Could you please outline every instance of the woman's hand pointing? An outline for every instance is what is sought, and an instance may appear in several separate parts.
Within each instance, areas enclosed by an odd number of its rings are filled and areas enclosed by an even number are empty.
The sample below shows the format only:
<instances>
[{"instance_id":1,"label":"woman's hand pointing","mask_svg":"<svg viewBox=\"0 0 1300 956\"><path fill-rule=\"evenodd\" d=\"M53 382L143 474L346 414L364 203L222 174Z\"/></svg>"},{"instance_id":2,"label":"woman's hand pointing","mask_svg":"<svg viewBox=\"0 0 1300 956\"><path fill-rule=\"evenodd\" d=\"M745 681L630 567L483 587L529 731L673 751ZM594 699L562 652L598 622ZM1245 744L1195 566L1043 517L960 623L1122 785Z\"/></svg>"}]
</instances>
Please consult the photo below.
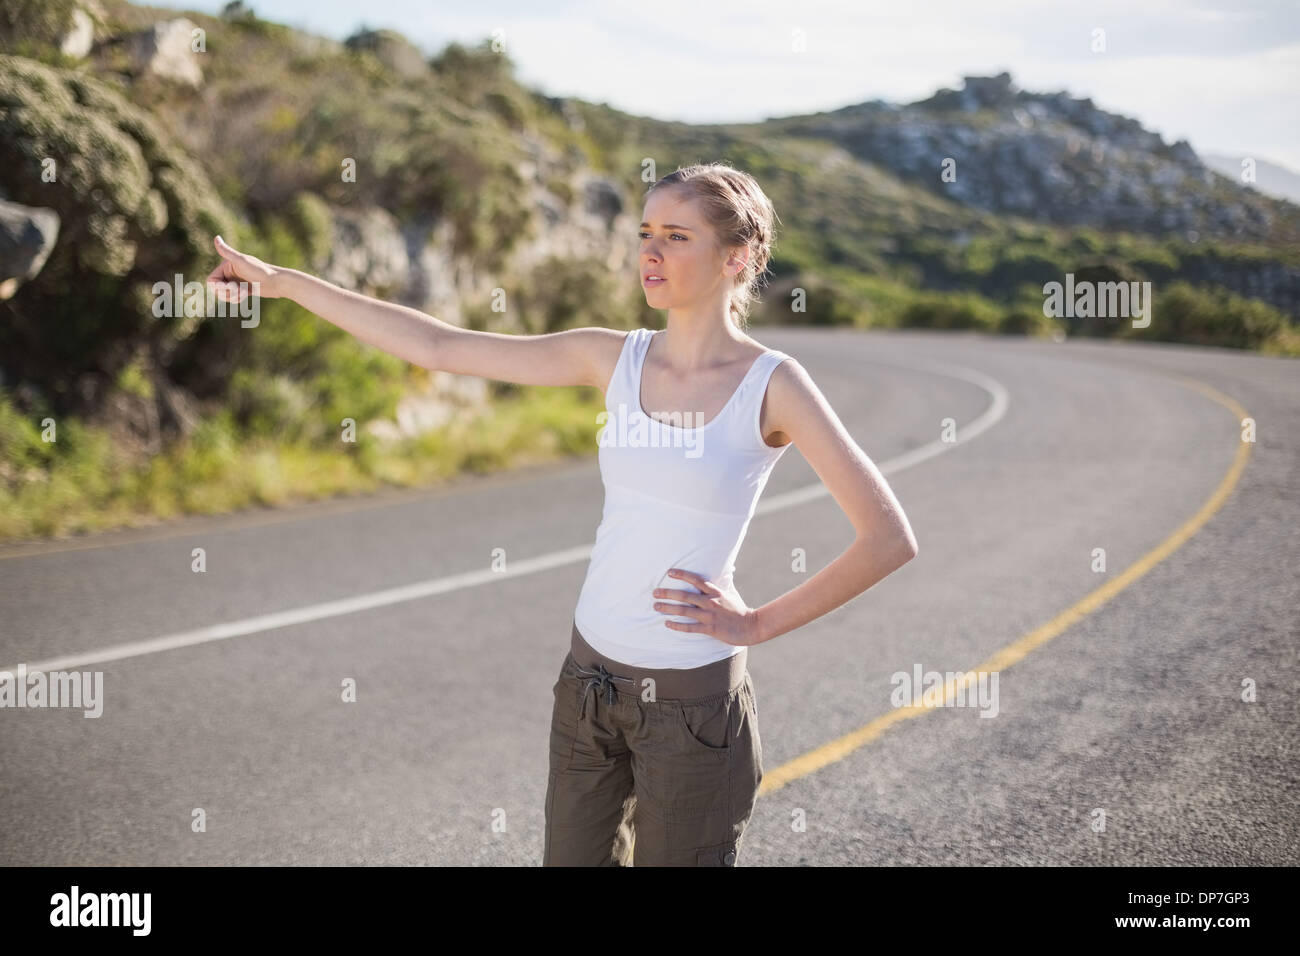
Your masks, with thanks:
<instances>
[{"instance_id":1,"label":"woman's hand pointing","mask_svg":"<svg viewBox=\"0 0 1300 956\"><path fill-rule=\"evenodd\" d=\"M253 256L235 251L219 235L214 238L214 246L223 259L207 278L207 283L213 286L217 297L227 302L241 302L251 293L263 298L277 298L281 295L278 288L283 271Z\"/></svg>"}]
</instances>

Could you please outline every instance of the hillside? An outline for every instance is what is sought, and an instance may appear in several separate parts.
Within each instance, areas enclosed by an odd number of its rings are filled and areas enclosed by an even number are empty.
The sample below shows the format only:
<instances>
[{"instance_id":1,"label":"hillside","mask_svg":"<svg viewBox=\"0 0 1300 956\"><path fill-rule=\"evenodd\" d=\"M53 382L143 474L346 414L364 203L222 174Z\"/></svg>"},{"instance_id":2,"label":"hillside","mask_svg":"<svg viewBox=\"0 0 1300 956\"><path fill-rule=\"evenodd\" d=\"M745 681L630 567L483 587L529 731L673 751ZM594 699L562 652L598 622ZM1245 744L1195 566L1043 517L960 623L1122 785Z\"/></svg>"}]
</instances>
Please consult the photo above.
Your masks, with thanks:
<instances>
[{"instance_id":1,"label":"hillside","mask_svg":"<svg viewBox=\"0 0 1300 956\"><path fill-rule=\"evenodd\" d=\"M69 422L90 470L110 471L103 494L166 451L219 447L233 469L243 446L296 447L334 455L340 420L355 419L363 436L347 453L366 475L399 454L424 454L408 443L524 389L411 368L283 300L265 301L257 331L201 311L159 316L153 291L159 282L202 280L214 264L213 233L256 256L474 328L534 334L583 325L662 325L662 315L646 308L636 275L636 236L648 160L658 177L691 161L728 161L756 175L781 217L769 288L752 321L958 328L1040 335L1133 335L1122 323L1045 317L1042 286L1069 273L1098 281L1152 281L1158 317L1143 337L1294 353L1300 301L1300 209L1210 172L1189 149L1079 99L1016 90L1009 76L967 78L964 87L911 104L866 103L827 113L748 124L697 126L632 116L601 104L545 97L521 86L504 54L454 44L430 58L392 31L362 32L340 43L262 20L238 3L218 17L138 6L118 0L12 0L0 15L0 208L13 243L0 259L0 476L15 496L52 479L69 458L38 437L46 416ZM545 447L584 448L577 417ZM955 180L940 178L948 158L955 162Z\"/></svg>"}]
</instances>

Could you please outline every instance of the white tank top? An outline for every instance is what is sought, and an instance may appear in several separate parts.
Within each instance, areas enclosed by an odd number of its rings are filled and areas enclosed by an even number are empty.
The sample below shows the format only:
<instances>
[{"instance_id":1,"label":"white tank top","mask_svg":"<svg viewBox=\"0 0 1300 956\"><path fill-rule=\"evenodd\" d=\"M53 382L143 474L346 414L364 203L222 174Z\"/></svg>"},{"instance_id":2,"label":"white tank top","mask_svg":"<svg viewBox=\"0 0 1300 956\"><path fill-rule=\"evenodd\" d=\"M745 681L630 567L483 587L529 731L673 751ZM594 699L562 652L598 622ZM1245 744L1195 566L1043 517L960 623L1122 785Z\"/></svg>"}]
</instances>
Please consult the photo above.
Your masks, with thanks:
<instances>
[{"instance_id":1,"label":"white tank top","mask_svg":"<svg viewBox=\"0 0 1300 956\"><path fill-rule=\"evenodd\" d=\"M605 397L604 427L598 434L598 460L605 491L604 507L587 573L575 610L574 623L587 642L603 655L632 666L650 668L696 668L736 654L742 649L703 633L676 631L664 622L695 623L694 619L654 609L654 590L662 588L699 592L688 580L666 574L673 567L697 573L725 590L732 582L736 558L770 471L790 444L776 448L766 445L760 432L760 409L772 371L789 356L771 348L758 357L718 415L697 428L694 415L677 427L654 420L641 409L640 394L643 364L654 330L637 328L627 335Z\"/></svg>"}]
</instances>

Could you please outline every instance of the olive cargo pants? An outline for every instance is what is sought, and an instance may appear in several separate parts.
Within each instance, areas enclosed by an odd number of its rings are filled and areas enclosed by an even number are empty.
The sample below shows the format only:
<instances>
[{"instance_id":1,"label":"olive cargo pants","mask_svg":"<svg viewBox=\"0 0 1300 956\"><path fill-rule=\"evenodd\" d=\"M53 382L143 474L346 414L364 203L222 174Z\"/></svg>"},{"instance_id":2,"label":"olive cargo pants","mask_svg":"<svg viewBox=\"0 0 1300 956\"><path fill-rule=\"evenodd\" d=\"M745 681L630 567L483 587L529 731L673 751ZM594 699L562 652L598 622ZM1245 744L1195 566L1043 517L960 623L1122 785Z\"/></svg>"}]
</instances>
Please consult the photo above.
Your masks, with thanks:
<instances>
[{"instance_id":1,"label":"olive cargo pants","mask_svg":"<svg viewBox=\"0 0 1300 956\"><path fill-rule=\"evenodd\" d=\"M694 669L650 669L627 666L597 653L583 638L574 624L571 644L555 684L545 816L544 866L734 866L763 774L754 689L746 664L747 648L730 658Z\"/></svg>"}]
</instances>

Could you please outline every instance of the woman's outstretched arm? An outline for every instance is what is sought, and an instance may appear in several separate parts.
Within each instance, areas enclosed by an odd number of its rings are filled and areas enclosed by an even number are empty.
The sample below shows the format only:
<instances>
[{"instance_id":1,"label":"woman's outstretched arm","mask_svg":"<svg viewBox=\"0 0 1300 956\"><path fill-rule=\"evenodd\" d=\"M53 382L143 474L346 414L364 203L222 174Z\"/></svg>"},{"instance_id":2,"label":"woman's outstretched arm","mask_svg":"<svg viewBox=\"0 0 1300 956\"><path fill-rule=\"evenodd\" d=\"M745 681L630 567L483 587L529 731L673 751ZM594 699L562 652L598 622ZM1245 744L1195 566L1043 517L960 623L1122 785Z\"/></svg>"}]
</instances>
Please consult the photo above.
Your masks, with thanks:
<instances>
[{"instance_id":1,"label":"woman's outstretched arm","mask_svg":"<svg viewBox=\"0 0 1300 956\"><path fill-rule=\"evenodd\" d=\"M393 304L344 289L307 273L274 265L230 248L219 236L213 241L223 260L208 278L224 301L240 301L251 292L263 298L288 298L370 345L424 368L477 376L524 385L572 385L605 387L608 370L616 359L625 333L605 328L581 328L534 336L483 332L459 328L413 308ZM252 291L238 283L257 283Z\"/></svg>"},{"instance_id":2,"label":"woman's outstretched arm","mask_svg":"<svg viewBox=\"0 0 1300 956\"><path fill-rule=\"evenodd\" d=\"M217 294L227 301L240 301L251 292L262 298L287 298L343 329L358 339L405 360L427 368L432 357L437 327L445 325L435 318L412 308L388 303L347 290L301 271L269 264L250 255L236 251L218 235L213 241L222 261L207 280L217 288ZM254 289L241 288L237 283L257 283Z\"/></svg>"}]
</instances>

